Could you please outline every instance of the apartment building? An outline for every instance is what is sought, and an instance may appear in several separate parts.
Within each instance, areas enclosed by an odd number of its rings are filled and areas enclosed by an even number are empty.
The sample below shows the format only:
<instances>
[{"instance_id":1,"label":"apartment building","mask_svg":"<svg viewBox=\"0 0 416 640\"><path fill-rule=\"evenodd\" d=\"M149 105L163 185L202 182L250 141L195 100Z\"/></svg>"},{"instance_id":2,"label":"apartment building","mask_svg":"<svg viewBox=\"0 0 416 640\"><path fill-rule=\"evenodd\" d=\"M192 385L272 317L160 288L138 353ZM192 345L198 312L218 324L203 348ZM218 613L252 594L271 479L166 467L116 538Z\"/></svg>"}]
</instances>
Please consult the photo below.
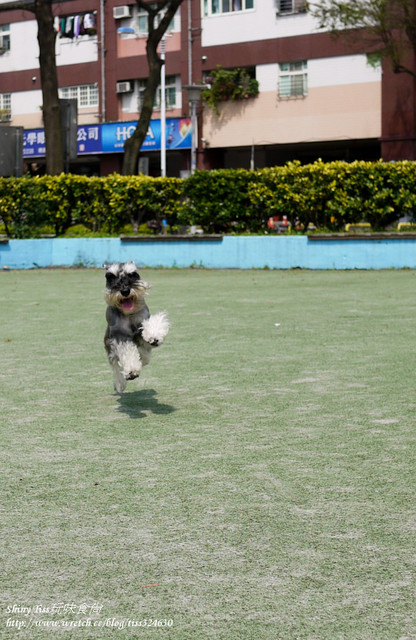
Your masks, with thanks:
<instances>
[{"instance_id":1,"label":"apartment building","mask_svg":"<svg viewBox=\"0 0 416 640\"><path fill-rule=\"evenodd\" d=\"M318 28L303 0L185 0L171 24L165 41L167 175L185 175L191 168L191 122L186 85L206 82L219 64L225 69L244 68L258 81L259 95L244 100L220 102L217 111L198 105L197 166L201 168L269 166L296 159L306 163L320 157L325 159L416 159L415 87L410 76L393 74L386 63L376 65L358 39L353 48L342 39L335 40ZM78 160L71 165L71 171L103 175L121 170L123 143L135 128L147 74L146 50L147 18L132 0L64 0L53 5L56 33L56 56L61 97L77 98L78 107ZM42 171L45 153L36 22L32 13L18 8L0 11L0 124L25 127L24 157L27 163ZM142 148L138 171L160 174L160 94L159 90L148 135Z\"/></svg>"}]
</instances>

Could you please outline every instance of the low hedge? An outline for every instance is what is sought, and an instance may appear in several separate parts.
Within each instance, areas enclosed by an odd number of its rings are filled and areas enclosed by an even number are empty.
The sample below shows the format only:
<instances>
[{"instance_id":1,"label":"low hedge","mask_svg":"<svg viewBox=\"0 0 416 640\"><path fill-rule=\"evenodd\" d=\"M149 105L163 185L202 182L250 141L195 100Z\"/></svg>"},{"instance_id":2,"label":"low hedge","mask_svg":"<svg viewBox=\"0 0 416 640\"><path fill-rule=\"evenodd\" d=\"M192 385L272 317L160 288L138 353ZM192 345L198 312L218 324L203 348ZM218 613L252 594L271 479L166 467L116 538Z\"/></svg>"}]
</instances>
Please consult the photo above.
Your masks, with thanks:
<instances>
[{"instance_id":1,"label":"low hedge","mask_svg":"<svg viewBox=\"0 0 416 640\"><path fill-rule=\"evenodd\" d=\"M267 231L267 220L272 216L286 216L293 229L306 230L311 223L317 228L338 231L348 223L369 222L374 230L383 230L404 215L412 217L416 209L416 162L406 161L393 163L356 161L351 163L340 162L324 163L320 160L307 166L293 161L283 166L251 171L240 169L198 171L186 179L112 175L102 178L71 175L13 178L0 178L0 220L5 234L16 238L35 237L43 234L64 235L73 227L98 235L117 235L129 229L135 234L145 222L156 231L162 219L166 220L171 232L188 225L199 225L208 233L262 233Z\"/></svg>"}]
</instances>

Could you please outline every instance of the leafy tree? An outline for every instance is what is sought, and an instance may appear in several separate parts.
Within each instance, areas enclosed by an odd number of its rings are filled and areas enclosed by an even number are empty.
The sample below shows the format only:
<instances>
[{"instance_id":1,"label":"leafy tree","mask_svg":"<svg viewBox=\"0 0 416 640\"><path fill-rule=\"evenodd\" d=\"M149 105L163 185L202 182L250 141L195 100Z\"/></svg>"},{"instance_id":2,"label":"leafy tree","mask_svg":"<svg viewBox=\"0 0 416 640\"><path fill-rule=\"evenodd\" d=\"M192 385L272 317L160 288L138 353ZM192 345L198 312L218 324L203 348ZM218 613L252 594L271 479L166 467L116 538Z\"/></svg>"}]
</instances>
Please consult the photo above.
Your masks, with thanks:
<instances>
[{"instance_id":1,"label":"leafy tree","mask_svg":"<svg viewBox=\"0 0 416 640\"><path fill-rule=\"evenodd\" d=\"M54 19L52 11L52 0L12 0L1 4L0 11L6 11L12 9L22 9L34 13L38 27L39 61L41 80L46 152L46 173L53 175L58 175L64 171L63 147L60 104L59 103L57 73L56 68L55 47L56 35L54 27Z\"/></svg>"},{"instance_id":2,"label":"leafy tree","mask_svg":"<svg viewBox=\"0 0 416 640\"><path fill-rule=\"evenodd\" d=\"M146 44L146 54L149 70L148 80L145 88L140 116L136 129L131 137L125 142L122 173L126 175L137 173L137 165L140 150L147 133L153 109L154 101L160 81L160 73L163 62L158 54L157 49L162 38L166 32L172 19L183 0L161 0L154 2L150 2L143 0L136 0L137 6L148 13L148 36Z\"/></svg>"},{"instance_id":3,"label":"leafy tree","mask_svg":"<svg viewBox=\"0 0 416 640\"><path fill-rule=\"evenodd\" d=\"M52 175L60 174L64 169L62 132L60 107L59 103L55 53L55 45L56 35L53 22L52 5L55 0L13 0L1 4L0 11L4 11L18 8L34 12L38 27L38 38L40 53L40 64L46 149L46 172ZM157 52L158 46L178 8L184 0L159 0L154 2L143 0L136 0L137 6L148 13L148 37L146 45L146 52L149 69L149 75L143 98L143 103L138 124L132 137L126 141L122 173L127 174L136 173L139 152L147 133L153 109L154 100L160 80L160 70L163 63Z\"/></svg>"},{"instance_id":4,"label":"leafy tree","mask_svg":"<svg viewBox=\"0 0 416 640\"><path fill-rule=\"evenodd\" d=\"M408 54L412 53L416 57L416 0L319 0L319 2L311 2L309 6L310 13L319 21L320 27L329 30L332 34L366 42L371 51L378 53L382 58L390 60L394 73L406 73L416 78L416 71L409 59Z\"/></svg>"}]
</instances>

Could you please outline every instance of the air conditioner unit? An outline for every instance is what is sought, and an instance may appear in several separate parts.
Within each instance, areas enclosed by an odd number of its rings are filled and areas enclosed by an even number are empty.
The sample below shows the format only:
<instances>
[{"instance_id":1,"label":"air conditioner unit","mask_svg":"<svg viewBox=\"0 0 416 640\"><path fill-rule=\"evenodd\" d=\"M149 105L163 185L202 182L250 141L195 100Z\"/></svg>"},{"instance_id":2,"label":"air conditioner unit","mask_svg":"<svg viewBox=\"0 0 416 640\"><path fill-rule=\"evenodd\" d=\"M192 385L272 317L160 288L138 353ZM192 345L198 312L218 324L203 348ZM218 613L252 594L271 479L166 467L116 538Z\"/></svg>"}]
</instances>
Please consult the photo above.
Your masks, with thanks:
<instances>
[{"instance_id":1,"label":"air conditioner unit","mask_svg":"<svg viewBox=\"0 0 416 640\"><path fill-rule=\"evenodd\" d=\"M119 94L132 92L133 91L133 87L131 82L125 81L123 82L117 82L116 87L116 92Z\"/></svg>"},{"instance_id":2,"label":"air conditioner unit","mask_svg":"<svg viewBox=\"0 0 416 640\"><path fill-rule=\"evenodd\" d=\"M131 17L131 10L130 6L125 5L123 6L117 6L113 8L113 15L114 19L118 19L129 18Z\"/></svg>"}]
</instances>

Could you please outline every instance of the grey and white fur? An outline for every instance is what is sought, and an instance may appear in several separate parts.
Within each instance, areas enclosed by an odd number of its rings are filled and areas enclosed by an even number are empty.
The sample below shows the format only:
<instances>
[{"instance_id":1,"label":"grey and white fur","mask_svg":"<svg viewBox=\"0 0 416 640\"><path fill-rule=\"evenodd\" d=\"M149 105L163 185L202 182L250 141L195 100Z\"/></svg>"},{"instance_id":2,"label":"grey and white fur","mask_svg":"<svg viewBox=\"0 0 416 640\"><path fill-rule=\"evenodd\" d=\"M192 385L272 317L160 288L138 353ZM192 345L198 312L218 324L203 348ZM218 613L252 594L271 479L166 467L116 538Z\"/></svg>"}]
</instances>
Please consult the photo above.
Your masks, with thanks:
<instances>
[{"instance_id":1,"label":"grey and white fur","mask_svg":"<svg viewBox=\"0 0 416 640\"><path fill-rule=\"evenodd\" d=\"M106 284L105 298L107 305L106 315L107 325L104 342L110 365L113 371L115 391L121 394L125 389L127 381L138 377L143 366L147 365L150 361L152 350L163 342L169 330L169 321L165 312L161 312L151 315L145 300L149 287L148 283L141 279L134 261L125 263L115 263L108 267L105 274Z\"/></svg>"}]
</instances>

